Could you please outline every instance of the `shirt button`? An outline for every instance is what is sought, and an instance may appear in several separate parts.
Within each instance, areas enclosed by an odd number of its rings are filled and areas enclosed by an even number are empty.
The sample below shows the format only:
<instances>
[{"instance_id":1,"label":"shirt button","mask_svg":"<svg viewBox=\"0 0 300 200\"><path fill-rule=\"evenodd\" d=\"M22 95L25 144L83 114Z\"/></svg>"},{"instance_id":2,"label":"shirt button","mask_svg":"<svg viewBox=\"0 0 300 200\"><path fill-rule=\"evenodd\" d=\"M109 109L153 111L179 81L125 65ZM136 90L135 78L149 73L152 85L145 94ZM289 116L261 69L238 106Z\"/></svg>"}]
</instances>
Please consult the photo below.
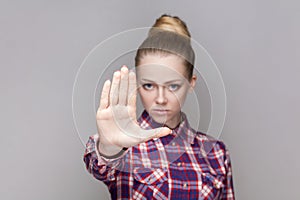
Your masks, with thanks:
<instances>
[{"instance_id":1,"label":"shirt button","mask_svg":"<svg viewBox=\"0 0 300 200\"><path fill-rule=\"evenodd\" d=\"M172 142L172 146L175 146L177 144L174 142Z\"/></svg>"},{"instance_id":2,"label":"shirt button","mask_svg":"<svg viewBox=\"0 0 300 200\"><path fill-rule=\"evenodd\" d=\"M180 162L178 163L177 164L178 167L181 166L181 163Z\"/></svg>"},{"instance_id":3,"label":"shirt button","mask_svg":"<svg viewBox=\"0 0 300 200\"><path fill-rule=\"evenodd\" d=\"M185 189L187 187L187 183L184 183L183 186Z\"/></svg>"},{"instance_id":4,"label":"shirt button","mask_svg":"<svg viewBox=\"0 0 300 200\"><path fill-rule=\"evenodd\" d=\"M214 182L214 186L218 188L219 184L218 182Z\"/></svg>"}]
</instances>

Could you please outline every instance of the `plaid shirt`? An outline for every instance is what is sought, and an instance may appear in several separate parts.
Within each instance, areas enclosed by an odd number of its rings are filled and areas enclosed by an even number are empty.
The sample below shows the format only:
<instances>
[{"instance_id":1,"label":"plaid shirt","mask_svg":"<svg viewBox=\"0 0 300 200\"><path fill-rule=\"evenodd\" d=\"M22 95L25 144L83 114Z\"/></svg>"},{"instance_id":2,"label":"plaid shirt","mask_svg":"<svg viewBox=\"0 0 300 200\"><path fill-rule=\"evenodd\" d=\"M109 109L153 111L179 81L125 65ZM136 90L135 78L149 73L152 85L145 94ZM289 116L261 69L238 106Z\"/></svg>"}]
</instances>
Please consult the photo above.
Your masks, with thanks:
<instances>
[{"instance_id":1,"label":"plaid shirt","mask_svg":"<svg viewBox=\"0 0 300 200\"><path fill-rule=\"evenodd\" d=\"M99 155L97 149L98 135L91 136L87 142L86 149L83 160L84 160L87 170L97 179L104 182L108 187L112 199L203 199L207 200L218 199L234 200L234 192L230 158L228 151L223 143L203 133L198 132L191 128L185 115L182 111L182 122L173 130L171 134L161 138L156 138L129 148L120 157L113 159L107 159ZM161 125L152 120L148 113L144 111L138 121L141 128L150 129L160 127Z\"/></svg>"}]
</instances>

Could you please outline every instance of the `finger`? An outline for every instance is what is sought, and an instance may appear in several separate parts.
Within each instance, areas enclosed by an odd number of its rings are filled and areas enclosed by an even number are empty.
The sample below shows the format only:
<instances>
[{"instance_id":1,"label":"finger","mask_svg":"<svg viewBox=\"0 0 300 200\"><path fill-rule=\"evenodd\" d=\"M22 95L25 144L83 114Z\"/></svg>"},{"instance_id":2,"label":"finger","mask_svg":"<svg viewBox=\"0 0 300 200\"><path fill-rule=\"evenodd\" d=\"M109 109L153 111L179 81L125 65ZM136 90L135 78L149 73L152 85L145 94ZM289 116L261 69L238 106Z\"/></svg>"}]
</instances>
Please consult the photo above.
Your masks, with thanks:
<instances>
[{"instance_id":1,"label":"finger","mask_svg":"<svg viewBox=\"0 0 300 200\"><path fill-rule=\"evenodd\" d=\"M109 95L110 87L111 83L110 80L106 80L103 86L103 87L100 100L99 106L99 110L102 110L107 108L109 104Z\"/></svg>"},{"instance_id":2,"label":"finger","mask_svg":"<svg viewBox=\"0 0 300 200\"><path fill-rule=\"evenodd\" d=\"M140 140L142 141L140 142L145 142L149 140L154 138L158 138L163 137L170 134L172 130L167 127L161 127L159 128L147 130L141 129L139 135L141 135Z\"/></svg>"},{"instance_id":3,"label":"finger","mask_svg":"<svg viewBox=\"0 0 300 200\"><path fill-rule=\"evenodd\" d=\"M127 105L135 112L131 113L134 115L132 116L135 120L136 118L136 95L137 97L136 90L137 89L136 82L136 75L135 73L131 71L129 74L129 83L127 97Z\"/></svg>"},{"instance_id":4,"label":"finger","mask_svg":"<svg viewBox=\"0 0 300 200\"><path fill-rule=\"evenodd\" d=\"M129 123L127 127L128 128L123 129L124 137L125 138L120 138L125 146L127 147L135 145L150 140L150 139L163 137L171 133L171 129L170 129L167 127L162 127L154 129L147 130L143 129L138 125L133 123Z\"/></svg>"},{"instance_id":5,"label":"finger","mask_svg":"<svg viewBox=\"0 0 300 200\"><path fill-rule=\"evenodd\" d=\"M110 105L116 105L118 102L118 98L120 78L120 72L118 71L116 71L113 76L113 78L111 86L109 95Z\"/></svg>"},{"instance_id":6,"label":"finger","mask_svg":"<svg viewBox=\"0 0 300 200\"><path fill-rule=\"evenodd\" d=\"M128 84L128 68L124 65L121 69L121 77L119 93L119 99L118 103L122 105L126 105L127 103Z\"/></svg>"}]
</instances>

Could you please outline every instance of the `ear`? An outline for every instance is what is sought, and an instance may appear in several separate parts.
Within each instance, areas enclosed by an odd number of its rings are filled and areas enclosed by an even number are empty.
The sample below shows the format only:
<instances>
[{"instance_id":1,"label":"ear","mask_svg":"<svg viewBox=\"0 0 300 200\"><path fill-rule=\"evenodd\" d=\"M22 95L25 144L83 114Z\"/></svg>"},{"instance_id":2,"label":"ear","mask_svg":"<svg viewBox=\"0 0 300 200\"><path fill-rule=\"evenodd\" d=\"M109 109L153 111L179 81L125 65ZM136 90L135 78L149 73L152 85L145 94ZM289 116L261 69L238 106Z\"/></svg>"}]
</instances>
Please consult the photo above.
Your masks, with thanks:
<instances>
[{"instance_id":1,"label":"ear","mask_svg":"<svg viewBox=\"0 0 300 200\"><path fill-rule=\"evenodd\" d=\"M193 92L194 88L196 84L197 76L195 75L193 75L189 84L190 84L189 92Z\"/></svg>"}]
</instances>

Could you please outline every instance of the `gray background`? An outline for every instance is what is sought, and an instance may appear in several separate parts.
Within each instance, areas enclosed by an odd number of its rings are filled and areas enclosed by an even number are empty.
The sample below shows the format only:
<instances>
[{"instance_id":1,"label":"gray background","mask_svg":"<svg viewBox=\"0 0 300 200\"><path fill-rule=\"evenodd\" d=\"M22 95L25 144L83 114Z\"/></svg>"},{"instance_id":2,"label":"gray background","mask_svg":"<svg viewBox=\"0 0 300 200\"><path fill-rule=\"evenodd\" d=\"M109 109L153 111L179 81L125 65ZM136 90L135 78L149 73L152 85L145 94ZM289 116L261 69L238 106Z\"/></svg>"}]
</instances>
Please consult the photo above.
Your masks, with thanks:
<instances>
[{"instance_id":1,"label":"gray background","mask_svg":"<svg viewBox=\"0 0 300 200\"><path fill-rule=\"evenodd\" d=\"M261 1L255 0L237 1L113 1L0 1L0 37L1 125L1 136L0 199L109 199L108 191L102 183L92 178L85 169L82 159L84 149L76 132L72 116L72 90L77 71L84 58L96 44L119 32L138 27L150 26L163 12L180 16L188 25L193 38L204 46L217 64L224 80L227 96L227 116L221 138L227 145L231 154L234 173L234 184L237 199L299 199L300 162L298 153L300 108L298 104L300 100L299 86L300 18L300 3L296 1ZM94 125L90 130L95 130L95 121L87 121Z\"/></svg>"}]
</instances>

